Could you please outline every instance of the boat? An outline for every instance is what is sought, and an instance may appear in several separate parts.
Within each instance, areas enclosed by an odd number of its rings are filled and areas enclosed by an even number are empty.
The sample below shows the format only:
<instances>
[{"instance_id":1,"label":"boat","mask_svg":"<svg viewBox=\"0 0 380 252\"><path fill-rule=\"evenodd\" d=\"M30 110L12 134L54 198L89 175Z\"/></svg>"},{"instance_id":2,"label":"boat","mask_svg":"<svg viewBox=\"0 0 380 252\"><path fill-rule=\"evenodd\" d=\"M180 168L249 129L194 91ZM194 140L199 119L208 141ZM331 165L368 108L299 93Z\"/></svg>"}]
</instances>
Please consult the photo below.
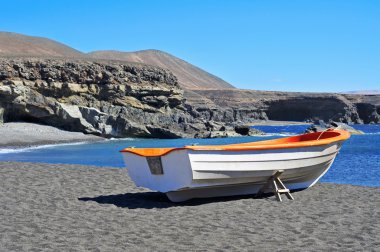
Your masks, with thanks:
<instances>
[{"instance_id":1,"label":"boat","mask_svg":"<svg viewBox=\"0 0 380 252\"><path fill-rule=\"evenodd\" d=\"M351 135L345 130L328 130L321 132L317 132L276 139L254 142L224 145L195 145L172 148L135 148L131 147L121 150L129 176L137 186L165 193L172 202L179 202L195 198L202 198L265 193L269 181L277 181L283 184L283 191L290 190L306 189L312 186L328 171L343 143Z\"/></svg>"}]
</instances>

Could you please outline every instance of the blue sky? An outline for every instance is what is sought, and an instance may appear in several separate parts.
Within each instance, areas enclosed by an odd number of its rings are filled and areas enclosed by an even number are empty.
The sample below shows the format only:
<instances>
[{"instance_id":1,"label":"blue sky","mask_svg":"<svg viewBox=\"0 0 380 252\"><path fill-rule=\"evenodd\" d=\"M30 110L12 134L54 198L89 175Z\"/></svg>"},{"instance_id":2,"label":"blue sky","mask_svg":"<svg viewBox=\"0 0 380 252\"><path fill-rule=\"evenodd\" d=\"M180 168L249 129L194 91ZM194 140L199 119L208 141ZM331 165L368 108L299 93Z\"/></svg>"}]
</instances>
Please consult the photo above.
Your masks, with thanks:
<instances>
[{"instance_id":1,"label":"blue sky","mask_svg":"<svg viewBox=\"0 0 380 252\"><path fill-rule=\"evenodd\" d=\"M108 49L131 51L146 49L158 49L168 52L220 77L239 88L265 90L341 92L342 91L380 89L380 1L355 0L283 1L262 0L256 1L179 0L103 1L90 0L74 1L68 0L43 1L39 0L31 1L1 1L0 30L50 38L59 41L84 52Z\"/></svg>"}]
</instances>

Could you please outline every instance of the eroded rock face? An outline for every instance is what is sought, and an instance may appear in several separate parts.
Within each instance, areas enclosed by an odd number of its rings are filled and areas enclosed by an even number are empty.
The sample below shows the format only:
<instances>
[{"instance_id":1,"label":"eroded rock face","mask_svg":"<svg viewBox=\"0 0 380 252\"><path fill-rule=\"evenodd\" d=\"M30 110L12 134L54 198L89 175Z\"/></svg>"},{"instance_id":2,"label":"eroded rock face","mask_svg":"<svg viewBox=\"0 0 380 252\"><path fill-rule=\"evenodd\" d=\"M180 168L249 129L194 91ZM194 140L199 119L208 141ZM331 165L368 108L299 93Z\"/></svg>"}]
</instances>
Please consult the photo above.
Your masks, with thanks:
<instances>
[{"instance_id":1,"label":"eroded rock face","mask_svg":"<svg viewBox=\"0 0 380 252\"><path fill-rule=\"evenodd\" d=\"M78 131L108 137L144 137L167 138L192 137L198 132L209 130L203 119L192 114L191 107L186 106L183 96L183 91L178 85L176 77L168 71L160 68L137 64L119 63L78 61L57 59L19 59L5 58L0 60L0 121L28 121L46 124L72 131ZM197 125L194 128L188 125Z\"/></svg>"},{"instance_id":2,"label":"eroded rock face","mask_svg":"<svg viewBox=\"0 0 380 252\"><path fill-rule=\"evenodd\" d=\"M380 95L354 95L340 94L318 93L301 93L283 92L261 91L232 89L228 90L196 90L186 91L186 96L189 102L195 108L193 113L205 119L223 122L234 122L240 124L250 123L259 120L296 121L307 121L322 120L327 122L331 120L339 122L350 123L380 123Z\"/></svg>"}]
</instances>

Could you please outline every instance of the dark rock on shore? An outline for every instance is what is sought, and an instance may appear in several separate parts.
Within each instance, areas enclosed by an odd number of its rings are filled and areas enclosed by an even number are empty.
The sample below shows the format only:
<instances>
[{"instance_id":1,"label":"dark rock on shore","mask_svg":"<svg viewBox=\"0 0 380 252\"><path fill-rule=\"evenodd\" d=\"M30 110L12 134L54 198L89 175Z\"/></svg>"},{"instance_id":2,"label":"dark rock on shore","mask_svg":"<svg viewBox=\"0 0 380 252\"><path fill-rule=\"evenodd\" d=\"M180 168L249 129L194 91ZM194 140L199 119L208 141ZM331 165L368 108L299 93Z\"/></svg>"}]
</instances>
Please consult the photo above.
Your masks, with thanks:
<instances>
[{"instance_id":1,"label":"dark rock on shore","mask_svg":"<svg viewBox=\"0 0 380 252\"><path fill-rule=\"evenodd\" d=\"M196 138L218 138L229 137L244 136L249 136L262 135L266 134L262 131L253 128L249 126L241 125L234 126L230 125L222 125L221 123L213 122L212 124L212 128L208 128L208 131L204 131L200 132L195 135ZM212 123L208 122L207 124L208 126Z\"/></svg>"},{"instance_id":2,"label":"dark rock on shore","mask_svg":"<svg viewBox=\"0 0 380 252\"><path fill-rule=\"evenodd\" d=\"M265 133L259 130L253 128L247 125L237 125L239 126L235 126L235 131L239 134L246 136L260 135L264 135Z\"/></svg>"},{"instance_id":3,"label":"dark rock on shore","mask_svg":"<svg viewBox=\"0 0 380 252\"><path fill-rule=\"evenodd\" d=\"M334 129L345 130L352 134L360 135L365 133L364 132L360 130L358 130L344 123L337 122L331 121L328 123L323 122L325 121L320 120L318 121L317 121L307 129L306 129L305 133L317 132L321 132L326 130L329 129Z\"/></svg>"}]
</instances>

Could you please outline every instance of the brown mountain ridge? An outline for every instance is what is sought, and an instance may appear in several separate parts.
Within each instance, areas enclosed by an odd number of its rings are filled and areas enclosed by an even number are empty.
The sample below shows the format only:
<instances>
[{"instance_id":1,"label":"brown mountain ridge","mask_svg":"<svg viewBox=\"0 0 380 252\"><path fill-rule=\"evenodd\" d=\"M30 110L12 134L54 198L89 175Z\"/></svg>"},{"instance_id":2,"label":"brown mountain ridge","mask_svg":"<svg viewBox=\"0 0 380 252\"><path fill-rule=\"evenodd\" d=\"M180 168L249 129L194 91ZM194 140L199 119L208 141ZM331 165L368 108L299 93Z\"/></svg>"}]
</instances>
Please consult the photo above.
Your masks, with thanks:
<instances>
[{"instance_id":1,"label":"brown mountain ridge","mask_svg":"<svg viewBox=\"0 0 380 252\"><path fill-rule=\"evenodd\" d=\"M142 51L131 52L109 51L97 51L89 53L90 56L95 58L102 59L126 61L131 62L142 63L168 69L176 75L181 86L190 89L214 89L219 88L223 89L234 88L233 86L220 78L205 71L181 59L162 51L156 50L144 50Z\"/></svg>"},{"instance_id":2,"label":"brown mountain ridge","mask_svg":"<svg viewBox=\"0 0 380 252\"><path fill-rule=\"evenodd\" d=\"M132 62L155 66L170 70L178 79L179 85L186 89L219 89L234 88L233 86L220 78L205 71L181 59L162 51L156 50L145 50L133 52L107 51L96 51L86 54L56 41L46 38L30 36L9 32L0 32L0 56L13 57L17 56L34 57L55 57L72 58L89 59L112 60Z\"/></svg>"},{"instance_id":3,"label":"brown mountain ridge","mask_svg":"<svg viewBox=\"0 0 380 252\"><path fill-rule=\"evenodd\" d=\"M29 36L16 33L8 32L0 32L0 56L10 57L21 56L25 56L32 57L30 56L43 57L54 57L79 58L86 56L83 53L68 46L53 40L41 37Z\"/></svg>"}]
</instances>

